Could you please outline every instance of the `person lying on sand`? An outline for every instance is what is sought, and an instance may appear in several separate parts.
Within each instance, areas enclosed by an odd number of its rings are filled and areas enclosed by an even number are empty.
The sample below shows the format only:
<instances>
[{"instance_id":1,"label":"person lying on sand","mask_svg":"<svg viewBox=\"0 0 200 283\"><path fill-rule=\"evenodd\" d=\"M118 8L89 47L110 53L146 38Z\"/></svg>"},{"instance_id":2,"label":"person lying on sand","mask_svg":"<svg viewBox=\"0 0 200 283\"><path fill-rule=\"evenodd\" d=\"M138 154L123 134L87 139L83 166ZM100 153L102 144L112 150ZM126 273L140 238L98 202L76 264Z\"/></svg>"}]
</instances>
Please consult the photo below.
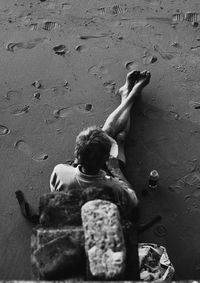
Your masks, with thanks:
<instances>
[{"instance_id":1,"label":"person lying on sand","mask_svg":"<svg viewBox=\"0 0 200 283\"><path fill-rule=\"evenodd\" d=\"M95 126L87 128L80 132L76 139L75 150L75 159L76 167L65 164L59 164L55 166L50 178L50 188L51 192L57 192L61 191L66 192L73 192L73 188L79 187L82 190L92 186L97 187L105 187L111 190L115 195L117 201L128 216L128 218L132 219L134 208L136 208L138 204L138 198L128 182L123 175L118 166L117 170L118 174L112 174L112 168L110 174L106 167L112 165L112 160L118 160L125 163L124 145L130 126L130 112L133 105L143 89L150 81L150 72L145 71L141 72L137 71L133 71L127 74L127 75L125 84L118 90L121 97L121 103L107 118L102 128ZM113 155L116 158L109 158Z\"/></svg>"}]
</instances>

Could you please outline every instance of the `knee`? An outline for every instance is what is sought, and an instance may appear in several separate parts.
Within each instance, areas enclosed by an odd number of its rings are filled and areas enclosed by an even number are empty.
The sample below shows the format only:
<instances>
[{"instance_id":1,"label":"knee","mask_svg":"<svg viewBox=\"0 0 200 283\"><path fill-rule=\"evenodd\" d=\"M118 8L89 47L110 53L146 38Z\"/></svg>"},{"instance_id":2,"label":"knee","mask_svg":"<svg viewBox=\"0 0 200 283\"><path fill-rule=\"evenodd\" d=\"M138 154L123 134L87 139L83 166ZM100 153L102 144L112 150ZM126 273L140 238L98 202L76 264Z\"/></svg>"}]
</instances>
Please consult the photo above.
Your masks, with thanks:
<instances>
[{"instance_id":1,"label":"knee","mask_svg":"<svg viewBox=\"0 0 200 283\"><path fill-rule=\"evenodd\" d=\"M125 131L123 131L119 133L118 134L116 138L117 142L122 143L124 143L127 135L127 132Z\"/></svg>"}]
</instances>

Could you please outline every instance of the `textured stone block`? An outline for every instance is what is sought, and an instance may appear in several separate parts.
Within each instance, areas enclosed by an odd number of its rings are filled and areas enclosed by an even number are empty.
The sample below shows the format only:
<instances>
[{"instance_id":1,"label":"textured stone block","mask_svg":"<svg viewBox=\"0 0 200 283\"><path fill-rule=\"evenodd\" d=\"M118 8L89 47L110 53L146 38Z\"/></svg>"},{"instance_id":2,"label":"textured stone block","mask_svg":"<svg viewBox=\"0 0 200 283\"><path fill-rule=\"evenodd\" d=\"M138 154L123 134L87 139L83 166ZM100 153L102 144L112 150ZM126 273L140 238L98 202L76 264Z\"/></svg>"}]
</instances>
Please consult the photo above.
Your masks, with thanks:
<instances>
[{"instance_id":1,"label":"textured stone block","mask_svg":"<svg viewBox=\"0 0 200 283\"><path fill-rule=\"evenodd\" d=\"M81 213L82 221L84 230L85 240L85 248L91 274L97 279L117 279L122 278L125 270L126 249L125 246L122 228L120 222L120 218L117 206L109 201L100 200L88 201L82 208Z\"/></svg>"},{"instance_id":2,"label":"textured stone block","mask_svg":"<svg viewBox=\"0 0 200 283\"><path fill-rule=\"evenodd\" d=\"M33 269L34 276L36 279L57 280L70 278L75 277L83 278L85 269L84 242L84 236L82 228L75 228L71 227L67 229L54 229L46 230L40 228L36 230L32 236L31 243L31 248L32 252L31 257L31 261Z\"/></svg>"}]
</instances>

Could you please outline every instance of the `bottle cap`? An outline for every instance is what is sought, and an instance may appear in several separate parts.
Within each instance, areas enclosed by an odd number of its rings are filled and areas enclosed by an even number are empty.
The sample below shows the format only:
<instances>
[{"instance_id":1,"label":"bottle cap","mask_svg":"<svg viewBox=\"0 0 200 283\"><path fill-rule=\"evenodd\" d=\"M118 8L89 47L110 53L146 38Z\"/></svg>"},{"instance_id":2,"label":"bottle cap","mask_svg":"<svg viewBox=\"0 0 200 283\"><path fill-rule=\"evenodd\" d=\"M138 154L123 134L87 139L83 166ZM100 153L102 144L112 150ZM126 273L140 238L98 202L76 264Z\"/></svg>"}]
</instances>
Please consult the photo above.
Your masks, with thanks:
<instances>
[{"instance_id":1,"label":"bottle cap","mask_svg":"<svg viewBox=\"0 0 200 283\"><path fill-rule=\"evenodd\" d=\"M150 173L150 179L153 180L158 180L159 178L159 174L157 170L152 170Z\"/></svg>"}]
</instances>

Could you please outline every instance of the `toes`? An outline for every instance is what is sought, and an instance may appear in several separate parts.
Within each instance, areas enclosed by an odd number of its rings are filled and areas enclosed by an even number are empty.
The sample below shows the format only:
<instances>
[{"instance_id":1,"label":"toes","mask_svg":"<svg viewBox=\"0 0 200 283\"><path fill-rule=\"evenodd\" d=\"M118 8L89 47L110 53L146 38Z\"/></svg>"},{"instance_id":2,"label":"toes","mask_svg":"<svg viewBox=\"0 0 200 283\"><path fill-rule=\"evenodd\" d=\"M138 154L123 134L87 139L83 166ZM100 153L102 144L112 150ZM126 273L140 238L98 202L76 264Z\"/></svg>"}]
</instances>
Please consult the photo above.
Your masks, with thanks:
<instances>
[{"instance_id":1,"label":"toes","mask_svg":"<svg viewBox=\"0 0 200 283\"><path fill-rule=\"evenodd\" d=\"M132 71L127 74L127 78L131 78L132 76L132 78L136 78L140 75L140 71L134 70Z\"/></svg>"},{"instance_id":2,"label":"toes","mask_svg":"<svg viewBox=\"0 0 200 283\"><path fill-rule=\"evenodd\" d=\"M146 77L147 73L147 71L145 70L140 73L142 78Z\"/></svg>"}]
</instances>

